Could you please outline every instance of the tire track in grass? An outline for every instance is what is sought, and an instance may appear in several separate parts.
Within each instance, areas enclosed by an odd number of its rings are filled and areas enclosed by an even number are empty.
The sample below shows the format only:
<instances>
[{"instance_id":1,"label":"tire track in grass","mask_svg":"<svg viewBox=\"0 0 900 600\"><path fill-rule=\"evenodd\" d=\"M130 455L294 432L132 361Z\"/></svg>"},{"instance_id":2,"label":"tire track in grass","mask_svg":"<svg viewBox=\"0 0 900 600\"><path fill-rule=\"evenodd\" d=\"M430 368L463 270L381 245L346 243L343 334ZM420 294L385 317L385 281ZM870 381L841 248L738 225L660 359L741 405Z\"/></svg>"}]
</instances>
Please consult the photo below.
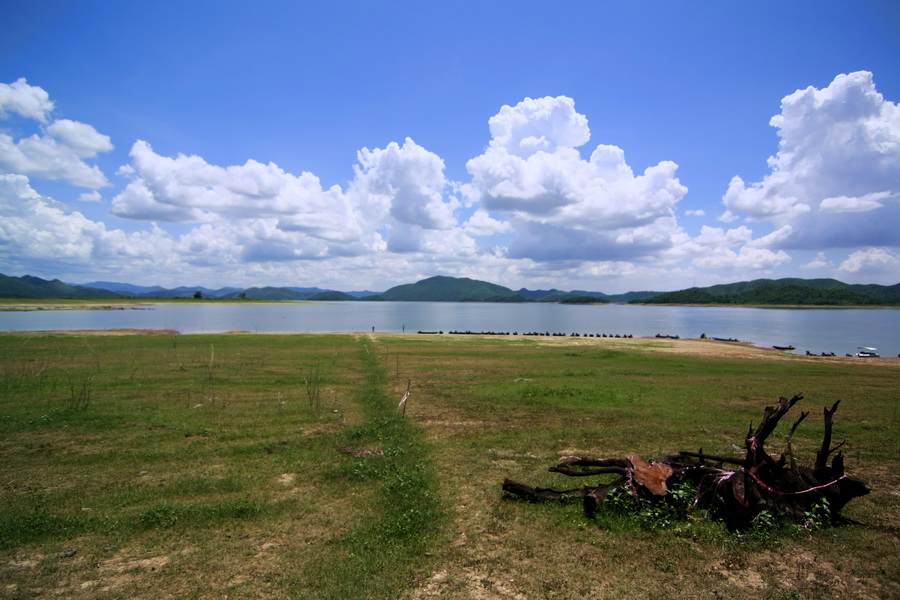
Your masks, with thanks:
<instances>
[{"instance_id":1,"label":"tire track in grass","mask_svg":"<svg viewBox=\"0 0 900 600\"><path fill-rule=\"evenodd\" d=\"M388 380L383 366L370 348L371 339L360 339L361 362L365 376L356 398L364 410L365 422L349 431L346 438L348 447L380 449L376 456L360 456L347 470L352 481L374 487L376 494L365 515L351 531L337 541L336 553L325 558L308 580L317 580L316 598L352 598L367 599L399 597L414 581L415 574L428 570L426 553L437 538L444 520L437 492L437 484L422 431L410 421L397 414L396 400L386 393Z\"/></svg>"}]
</instances>

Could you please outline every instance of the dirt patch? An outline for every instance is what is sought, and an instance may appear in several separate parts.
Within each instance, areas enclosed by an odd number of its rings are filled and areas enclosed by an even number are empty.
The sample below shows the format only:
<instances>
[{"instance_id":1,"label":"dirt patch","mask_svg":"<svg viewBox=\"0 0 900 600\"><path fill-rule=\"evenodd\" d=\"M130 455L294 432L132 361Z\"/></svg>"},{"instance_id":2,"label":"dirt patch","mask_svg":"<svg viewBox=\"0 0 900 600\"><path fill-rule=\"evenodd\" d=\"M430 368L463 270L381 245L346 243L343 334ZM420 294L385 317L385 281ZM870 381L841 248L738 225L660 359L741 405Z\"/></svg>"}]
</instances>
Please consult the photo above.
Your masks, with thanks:
<instances>
[{"instance_id":1,"label":"dirt patch","mask_svg":"<svg viewBox=\"0 0 900 600\"><path fill-rule=\"evenodd\" d=\"M147 305L130 305L108 304L48 304L26 303L21 303L16 305L4 306L0 306L0 311L18 312L25 311L78 310L145 310Z\"/></svg>"},{"instance_id":2,"label":"dirt patch","mask_svg":"<svg viewBox=\"0 0 900 600\"><path fill-rule=\"evenodd\" d=\"M282 485L286 487L292 487L296 479L296 473L283 473L278 478L278 482Z\"/></svg>"},{"instance_id":3,"label":"dirt patch","mask_svg":"<svg viewBox=\"0 0 900 600\"><path fill-rule=\"evenodd\" d=\"M741 557L740 564L735 564L726 559L719 561L712 567L712 571L721 577L731 585L756 595L766 589L772 589L776 582L779 589L791 596L806 597L806 593L813 594L823 589L829 590L833 597L883 597L878 591L879 585L874 581L865 582L858 578L849 576L831 562L806 549L798 549L793 552L747 554ZM860 596L860 590L869 590Z\"/></svg>"},{"instance_id":4,"label":"dirt patch","mask_svg":"<svg viewBox=\"0 0 900 600\"><path fill-rule=\"evenodd\" d=\"M7 562L7 566L13 569L32 569L36 567L38 563L40 557L36 558L30 559L14 559Z\"/></svg>"},{"instance_id":5,"label":"dirt patch","mask_svg":"<svg viewBox=\"0 0 900 600\"><path fill-rule=\"evenodd\" d=\"M637 350L652 352L680 353L704 356L713 356L735 358L750 358L772 360L809 360L833 362L888 366L896 367L900 362L897 358L885 357L861 359L857 357L836 356L800 355L774 349L755 346L747 342L728 342L706 339L683 339L677 340L650 338L637 338L625 340L613 340L618 345Z\"/></svg>"},{"instance_id":6,"label":"dirt patch","mask_svg":"<svg viewBox=\"0 0 900 600\"><path fill-rule=\"evenodd\" d=\"M259 559L267 556L268 555L273 556L278 550L282 546L282 542L278 540L273 540L264 542L259 546L257 554L256 553L255 558Z\"/></svg>"},{"instance_id":7,"label":"dirt patch","mask_svg":"<svg viewBox=\"0 0 900 600\"><path fill-rule=\"evenodd\" d=\"M301 438L306 438L317 437L317 436L330 434L340 430L343 426L340 424L336 423L334 424L316 425L298 429Z\"/></svg>"},{"instance_id":8,"label":"dirt patch","mask_svg":"<svg viewBox=\"0 0 900 600\"><path fill-rule=\"evenodd\" d=\"M170 563L170 557L166 555L162 555L148 558L126 558L119 555L117 555L99 564L100 571L119 573L139 570L141 571L150 570L154 571Z\"/></svg>"},{"instance_id":9,"label":"dirt patch","mask_svg":"<svg viewBox=\"0 0 900 600\"><path fill-rule=\"evenodd\" d=\"M736 568L725 560L717 562L713 570L730 584L745 590L761 591L767 587L761 574L753 568Z\"/></svg>"},{"instance_id":10,"label":"dirt patch","mask_svg":"<svg viewBox=\"0 0 900 600\"><path fill-rule=\"evenodd\" d=\"M120 553L96 565L101 578L87 580L77 585L78 589L83 591L95 589L101 591L106 592L141 581L145 577L145 573L157 571L170 563L170 556L164 555L142 558L127 557Z\"/></svg>"},{"instance_id":11,"label":"dirt patch","mask_svg":"<svg viewBox=\"0 0 900 600\"><path fill-rule=\"evenodd\" d=\"M426 583L414 592L411 597L415 600L423 600L431 598L457 598L462 597L474 600L527 600L526 596L515 591L513 581L505 582L494 579L472 568L466 568L458 572L452 574L445 570L439 571L433 574Z\"/></svg>"}]
</instances>

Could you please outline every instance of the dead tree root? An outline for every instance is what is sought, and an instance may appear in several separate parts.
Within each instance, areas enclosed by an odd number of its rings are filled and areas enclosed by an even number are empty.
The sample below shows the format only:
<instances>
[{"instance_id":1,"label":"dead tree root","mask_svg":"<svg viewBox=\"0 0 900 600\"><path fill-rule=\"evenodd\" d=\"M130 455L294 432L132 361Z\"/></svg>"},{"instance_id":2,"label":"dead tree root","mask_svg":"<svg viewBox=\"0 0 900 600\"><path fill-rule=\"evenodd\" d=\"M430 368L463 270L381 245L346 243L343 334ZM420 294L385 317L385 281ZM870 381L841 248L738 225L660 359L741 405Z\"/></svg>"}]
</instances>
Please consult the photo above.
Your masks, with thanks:
<instances>
[{"instance_id":1,"label":"dead tree root","mask_svg":"<svg viewBox=\"0 0 900 600\"><path fill-rule=\"evenodd\" d=\"M763 446L781 420L803 396L797 395L789 399L782 397L777 405L765 407L763 419L755 429L751 426L744 440L745 455L741 459L685 451L647 463L635 455L625 458L601 459L581 457L564 457L548 471L574 477L618 475L615 481L565 490L533 487L506 479L502 486L504 493L533 502L581 500L588 516L592 516L612 492L621 491L641 500L662 501L676 485L689 484L695 491L694 507L706 508L713 517L724 521L732 528L744 528L765 512L803 519L816 507L820 517L835 522L839 520L841 509L852 499L870 493L867 485L845 474L843 455L839 450L843 443L831 447L833 417L840 402L824 410L824 436L813 467L798 466L794 455L793 434L809 413L801 413L789 432L785 451L779 455L769 454Z\"/></svg>"}]
</instances>

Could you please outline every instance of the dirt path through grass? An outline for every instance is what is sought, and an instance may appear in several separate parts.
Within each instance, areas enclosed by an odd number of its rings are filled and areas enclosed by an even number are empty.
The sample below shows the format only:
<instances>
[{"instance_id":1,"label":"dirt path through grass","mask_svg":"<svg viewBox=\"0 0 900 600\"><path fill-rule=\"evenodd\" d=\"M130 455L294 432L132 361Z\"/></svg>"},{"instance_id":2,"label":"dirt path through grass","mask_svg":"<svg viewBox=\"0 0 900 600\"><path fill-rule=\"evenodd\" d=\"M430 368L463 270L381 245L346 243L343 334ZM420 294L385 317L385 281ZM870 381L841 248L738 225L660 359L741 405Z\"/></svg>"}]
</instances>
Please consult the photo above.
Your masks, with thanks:
<instances>
[{"instance_id":1,"label":"dirt path through grass","mask_svg":"<svg viewBox=\"0 0 900 600\"><path fill-rule=\"evenodd\" d=\"M429 551L444 521L438 501L437 486L422 430L398 411L396 399L387 395L388 380L376 346L369 336L358 338L364 378L354 397L365 414L365 422L347 431L340 451L355 458L355 462L344 467L344 471L354 483L363 482L375 492L363 518L330 549L334 554L322 557L319 567L313 568L305 579L309 586L297 590L302 596L328 599L400 597L402 591L425 572Z\"/></svg>"}]
</instances>

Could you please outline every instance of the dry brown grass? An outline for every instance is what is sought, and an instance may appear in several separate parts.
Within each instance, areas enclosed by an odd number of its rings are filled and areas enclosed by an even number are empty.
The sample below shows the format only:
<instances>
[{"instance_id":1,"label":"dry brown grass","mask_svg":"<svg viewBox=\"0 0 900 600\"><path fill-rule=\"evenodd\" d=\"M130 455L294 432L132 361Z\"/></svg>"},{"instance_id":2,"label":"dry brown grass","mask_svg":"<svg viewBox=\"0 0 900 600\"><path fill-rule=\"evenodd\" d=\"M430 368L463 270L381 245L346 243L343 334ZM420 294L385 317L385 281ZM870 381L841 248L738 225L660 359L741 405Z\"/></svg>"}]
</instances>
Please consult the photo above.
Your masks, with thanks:
<instances>
[{"instance_id":1,"label":"dry brown grass","mask_svg":"<svg viewBox=\"0 0 900 600\"><path fill-rule=\"evenodd\" d=\"M699 340L578 340L559 338L475 342L408 339L406 343L383 339L400 357L400 373L393 383L398 394L408 373L414 380L408 413L426 428L453 519L446 543L431 560L438 564L407 597L415 599L649 598L891 598L900 592L900 562L892 551L900 532L900 509L896 454L862 435L851 439L847 465L873 484L877 491L845 510L864 524L787 537L733 534L714 524L694 524L681 530L650 531L632 527L605 529L585 519L579 507L539 507L503 498L498 488L505 477L540 485L574 488L584 483L557 480L545 470L563 455L618 457L637 451L652 459L652 452L696 449L694 439L712 450L742 443L747 422L758 421L763 407L781 395L803 390L808 400L803 409L816 411L835 396L845 397L838 428L850 421L857 431L878 420L878 429L898 426L893 390L900 382L900 362L891 359L869 362L791 356L746 345ZM585 380L588 387L621 377L616 355L589 353L594 350L658 357L653 365L667 381L642 383L643 373L636 372L625 386L635 394L613 413L581 403L577 410L567 409L565 403L515 403L515 386L537 385L546 392ZM683 358L693 375L682 381L669 377ZM640 371L640 359L631 358L624 370ZM821 427L810 424L809 444ZM771 365L782 365L783 373L768 373ZM683 399L696 393L696 408ZM877 396L869 411L863 403ZM716 362L709 373L703 361ZM687 429L687 438L672 430Z\"/></svg>"}]
</instances>

